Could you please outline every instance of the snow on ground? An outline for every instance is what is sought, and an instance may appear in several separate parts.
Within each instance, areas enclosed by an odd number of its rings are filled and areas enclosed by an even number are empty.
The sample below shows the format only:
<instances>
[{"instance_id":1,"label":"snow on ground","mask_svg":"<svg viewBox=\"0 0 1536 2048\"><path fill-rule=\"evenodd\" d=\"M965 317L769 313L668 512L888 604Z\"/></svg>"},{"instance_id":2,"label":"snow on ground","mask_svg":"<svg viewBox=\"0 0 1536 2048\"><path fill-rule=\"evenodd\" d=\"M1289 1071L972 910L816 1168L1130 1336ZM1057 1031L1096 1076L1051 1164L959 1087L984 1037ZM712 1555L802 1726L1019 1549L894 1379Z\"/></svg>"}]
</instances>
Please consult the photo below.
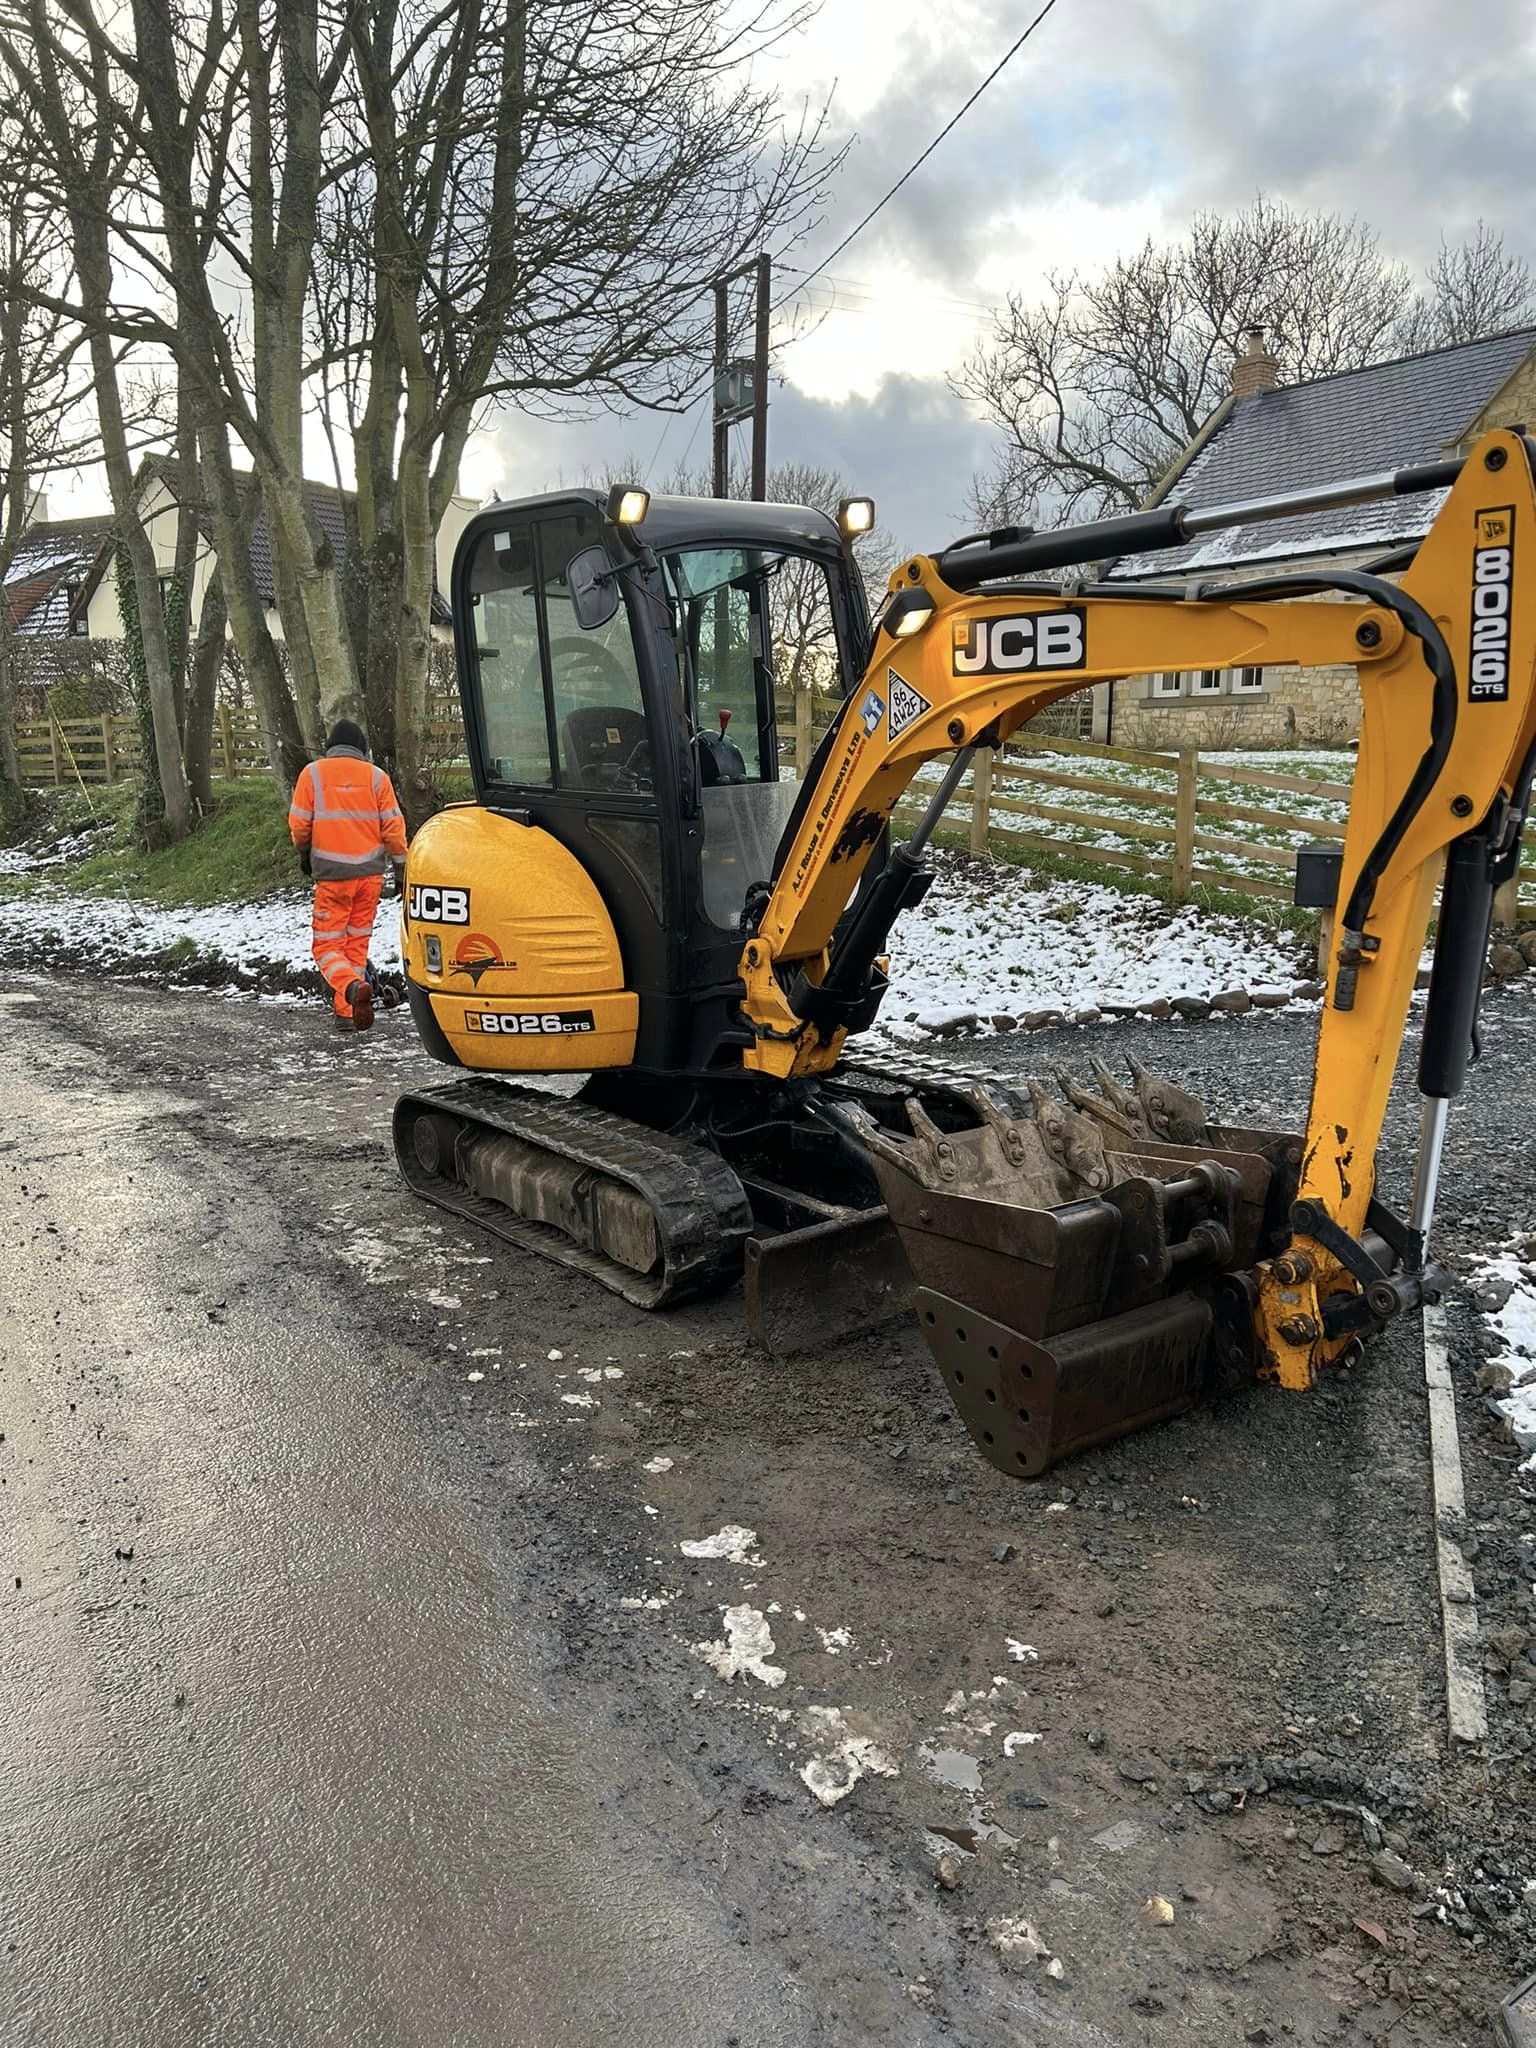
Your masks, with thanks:
<instances>
[{"instance_id":1,"label":"snow on ground","mask_svg":"<svg viewBox=\"0 0 1536 2048\"><path fill-rule=\"evenodd\" d=\"M202 953L217 953L233 965L251 970L274 962L299 972L310 968L310 891L297 888L253 903L216 905L200 908L164 908L123 896L75 894L43 877L0 900L0 926L8 953L23 952L29 943L48 950L75 949L87 960L95 956L110 960L157 954L187 939ZM384 902L377 918L371 956L379 969L399 971L399 920L391 901ZM18 863L15 853L0 857L0 874L30 875L39 863Z\"/></svg>"},{"instance_id":2,"label":"snow on ground","mask_svg":"<svg viewBox=\"0 0 1536 2048\"><path fill-rule=\"evenodd\" d=\"M957 1014L1093 1008L1105 1002L1132 1005L1164 996L1207 995L1234 988L1291 990L1296 983L1300 944L1296 935L1187 907L1174 911L1151 897L1126 895L1105 884L1037 878L1028 868L976 863L941 854L936 860L938 877L923 904L900 920L891 938L891 989L882 1011L882 1023L899 1033L905 1023L932 1024Z\"/></svg>"},{"instance_id":3,"label":"snow on ground","mask_svg":"<svg viewBox=\"0 0 1536 2048\"><path fill-rule=\"evenodd\" d=\"M1536 1255L1536 1240L1529 1239L1508 1245L1479 1266L1476 1285L1477 1296L1487 1301L1506 1294L1501 1306L1483 1310L1484 1325L1501 1341L1502 1348L1487 1361L1490 1372L1501 1377L1500 1368L1510 1376L1507 1392L1494 1395L1494 1406L1508 1419L1521 1448L1532 1454L1522 1469L1536 1475Z\"/></svg>"},{"instance_id":4,"label":"snow on ground","mask_svg":"<svg viewBox=\"0 0 1536 2048\"><path fill-rule=\"evenodd\" d=\"M1108 884L1043 880L1022 866L982 864L940 853L937 880L924 904L901 920L892 937L892 984L881 1022L899 1036L914 1021L931 1023L962 1014L1086 1008L1105 1002L1133 1004L1162 996L1207 995L1235 987L1291 989L1300 967L1295 936L1188 907L1174 912L1151 898L1124 895ZM249 972L276 965L300 972L310 968L309 891L296 889L253 903L170 910L122 896L73 894L42 873L0 899L0 936L11 959L67 951L108 964L154 956L183 941ZM376 925L371 958L384 971L400 971L399 926L392 901L383 903Z\"/></svg>"}]
</instances>

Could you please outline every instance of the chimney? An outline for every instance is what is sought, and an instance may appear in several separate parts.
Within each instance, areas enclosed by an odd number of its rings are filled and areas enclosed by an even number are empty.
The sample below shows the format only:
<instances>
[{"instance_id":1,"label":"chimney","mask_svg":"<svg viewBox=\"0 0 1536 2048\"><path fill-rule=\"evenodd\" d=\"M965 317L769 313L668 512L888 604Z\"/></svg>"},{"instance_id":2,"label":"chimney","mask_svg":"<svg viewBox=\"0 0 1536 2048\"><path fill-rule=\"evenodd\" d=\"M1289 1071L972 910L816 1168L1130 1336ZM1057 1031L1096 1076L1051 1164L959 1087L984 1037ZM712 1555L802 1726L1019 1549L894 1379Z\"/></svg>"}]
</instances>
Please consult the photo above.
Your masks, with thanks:
<instances>
[{"instance_id":1,"label":"chimney","mask_svg":"<svg viewBox=\"0 0 1536 2048\"><path fill-rule=\"evenodd\" d=\"M1278 359L1265 347L1263 327L1254 326L1246 330L1243 348L1233 361L1232 390L1234 398L1242 398L1276 387L1278 383Z\"/></svg>"}]
</instances>

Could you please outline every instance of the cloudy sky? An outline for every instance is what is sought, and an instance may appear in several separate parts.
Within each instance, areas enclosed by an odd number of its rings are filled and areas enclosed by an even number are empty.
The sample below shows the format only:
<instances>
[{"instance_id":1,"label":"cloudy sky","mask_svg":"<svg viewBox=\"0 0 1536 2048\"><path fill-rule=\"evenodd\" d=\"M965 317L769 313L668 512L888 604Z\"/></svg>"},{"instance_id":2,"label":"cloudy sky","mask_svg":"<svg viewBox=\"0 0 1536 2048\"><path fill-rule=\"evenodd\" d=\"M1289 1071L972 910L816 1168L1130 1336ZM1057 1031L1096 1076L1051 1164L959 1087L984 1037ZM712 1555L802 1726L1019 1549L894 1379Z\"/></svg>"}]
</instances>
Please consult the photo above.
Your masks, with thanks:
<instances>
[{"instance_id":1,"label":"cloudy sky","mask_svg":"<svg viewBox=\"0 0 1536 2048\"><path fill-rule=\"evenodd\" d=\"M1524 255L1536 256L1529 197L1536 188L1536 3L1521 0L1057 0L1053 12L951 137L810 291L809 306L788 310L777 338L769 458L829 461L879 501L882 519L906 547L940 546L963 518L966 481L988 452L988 432L949 391L945 376L988 330L988 311L1009 289L1027 291L1052 267L1098 264L1152 234L1174 233L1201 207L1239 206L1261 189L1299 205L1354 213L1379 229L1386 252L1420 265L1482 217ZM1038 0L823 0L817 19L778 60L785 95L831 96L835 128L854 142L819 229L787 261L811 269L921 151L1037 11ZM523 495L630 455L663 474L680 458L707 461L708 429L701 411L669 425L654 415L554 425L505 417L470 447L465 490Z\"/></svg>"}]
</instances>

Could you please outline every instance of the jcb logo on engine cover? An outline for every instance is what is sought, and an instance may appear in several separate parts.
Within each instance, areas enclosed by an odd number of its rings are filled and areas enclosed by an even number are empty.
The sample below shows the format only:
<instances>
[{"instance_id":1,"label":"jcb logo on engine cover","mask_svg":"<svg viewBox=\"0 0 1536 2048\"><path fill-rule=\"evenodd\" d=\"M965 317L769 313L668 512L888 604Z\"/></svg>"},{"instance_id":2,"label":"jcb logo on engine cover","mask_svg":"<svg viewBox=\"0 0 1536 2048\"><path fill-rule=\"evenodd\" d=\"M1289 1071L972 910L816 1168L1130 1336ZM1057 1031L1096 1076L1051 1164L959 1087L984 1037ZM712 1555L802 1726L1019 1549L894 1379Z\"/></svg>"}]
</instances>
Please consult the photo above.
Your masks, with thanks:
<instances>
[{"instance_id":1,"label":"jcb logo on engine cover","mask_svg":"<svg viewBox=\"0 0 1536 2048\"><path fill-rule=\"evenodd\" d=\"M1509 678L1515 509L1511 507L1478 511L1475 521L1471 634L1468 694L1469 703L1507 702L1509 691Z\"/></svg>"},{"instance_id":2,"label":"jcb logo on engine cover","mask_svg":"<svg viewBox=\"0 0 1536 2048\"><path fill-rule=\"evenodd\" d=\"M953 671L956 676L998 675L1080 669L1086 665L1086 613L1081 607L1068 607L1057 610L1005 618L959 620L954 624Z\"/></svg>"},{"instance_id":3,"label":"jcb logo on engine cover","mask_svg":"<svg viewBox=\"0 0 1536 2048\"><path fill-rule=\"evenodd\" d=\"M594 1030L594 1017L591 1010L522 1014L466 1011L465 1024L469 1031L492 1035L565 1035L589 1033Z\"/></svg>"},{"instance_id":4,"label":"jcb logo on engine cover","mask_svg":"<svg viewBox=\"0 0 1536 2048\"><path fill-rule=\"evenodd\" d=\"M470 920L470 892L468 888L417 884L411 887L408 899L407 914L410 919L425 922L468 926Z\"/></svg>"}]
</instances>

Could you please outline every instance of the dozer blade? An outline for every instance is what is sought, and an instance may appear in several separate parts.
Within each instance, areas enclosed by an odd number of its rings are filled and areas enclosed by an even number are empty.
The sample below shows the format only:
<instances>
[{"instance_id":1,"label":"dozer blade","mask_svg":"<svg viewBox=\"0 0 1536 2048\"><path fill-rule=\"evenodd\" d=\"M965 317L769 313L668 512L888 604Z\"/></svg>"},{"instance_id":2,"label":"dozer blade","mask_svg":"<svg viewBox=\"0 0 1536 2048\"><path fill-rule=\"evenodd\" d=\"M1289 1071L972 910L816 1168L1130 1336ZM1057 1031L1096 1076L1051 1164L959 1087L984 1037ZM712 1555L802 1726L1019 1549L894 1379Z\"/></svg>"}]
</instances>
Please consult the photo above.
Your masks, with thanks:
<instances>
[{"instance_id":1,"label":"dozer blade","mask_svg":"<svg viewBox=\"0 0 1536 2048\"><path fill-rule=\"evenodd\" d=\"M1027 1113L1012 1116L976 1088L977 1129L942 1133L915 1115L908 1139L861 1122L887 1209L913 1271L920 1324L966 1427L990 1462L1013 1476L1036 1476L1063 1456L1176 1414L1196 1401L1219 1369L1255 1369L1250 1269L1279 1242L1294 1189L1300 1146L1286 1135L1214 1128L1198 1100L1137 1067L1133 1093L1100 1070L1098 1093L1064 1076L1065 1104L1032 1082Z\"/></svg>"},{"instance_id":2,"label":"dozer blade","mask_svg":"<svg viewBox=\"0 0 1536 2048\"><path fill-rule=\"evenodd\" d=\"M900 1240L883 1207L860 1214L747 1240L744 1265L745 1318L749 1337L777 1357L785 1357L873 1329L911 1313L912 1278Z\"/></svg>"}]
</instances>

